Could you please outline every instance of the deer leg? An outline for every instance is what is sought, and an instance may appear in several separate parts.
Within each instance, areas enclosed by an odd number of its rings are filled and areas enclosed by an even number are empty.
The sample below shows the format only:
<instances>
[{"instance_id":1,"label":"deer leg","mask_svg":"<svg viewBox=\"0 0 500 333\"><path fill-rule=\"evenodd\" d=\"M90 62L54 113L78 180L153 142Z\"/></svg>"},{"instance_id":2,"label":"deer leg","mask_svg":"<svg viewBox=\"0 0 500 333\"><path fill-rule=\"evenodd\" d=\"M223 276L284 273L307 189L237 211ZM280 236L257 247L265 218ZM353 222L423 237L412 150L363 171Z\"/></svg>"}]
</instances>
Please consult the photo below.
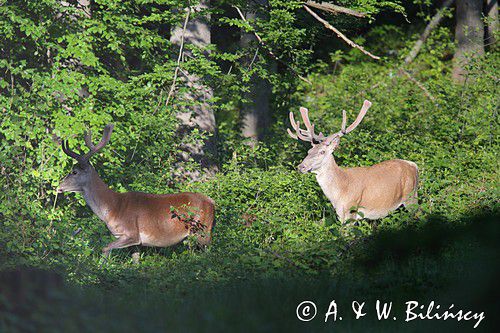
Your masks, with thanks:
<instances>
[{"instance_id":1,"label":"deer leg","mask_svg":"<svg viewBox=\"0 0 500 333\"><path fill-rule=\"evenodd\" d=\"M417 191L412 192L405 202L404 200L403 205L403 206L408 209L409 208L418 206L418 196Z\"/></svg>"},{"instance_id":2,"label":"deer leg","mask_svg":"<svg viewBox=\"0 0 500 333\"><path fill-rule=\"evenodd\" d=\"M132 260L133 264L139 264L140 258L140 252L138 251L136 251L132 253Z\"/></svg>"},{"instance_id":3,"label":"deer leg","mask_svg":"<svg viewBox=\"0 0 500 333\"><path fill-rule=\"evenodd\" d=\"M358 213L357 211L353 211L349 208L340 208L337 210L337 214L342 226L349 227L356 226L360 223L356 221L363 219L362 218Z\"/></svg>"},{"instance_id":4,"label":"deer leg","mask_svg":"<svg viewBox=\"0 0 500 333\"><path fill-rule=\"evenodd\" d=\"M203 230L196 234L196 238L198 246L203 248L210 244L211 240L211 237L210 233Z\"/></svg>"},{"instance_id":5,"label":"deer leg","mask_svg":"<svg viewBox=\"0 0 500 333\"><path fill-rule=\"evenodd\" d=\"M122 235L116 240L107 245L103 250L103 254L107 257L109 257L111 250L116 249L124 248L135 245L139 245L141 241L137 239L137 238L125 235Z\"/></svg>"},{"instance_id":6,"label":"deer leg","mask_svg":"<svg viewBox=\"0 0 500 333\"><path fill-rule=\"evenodd\" d=\"M337 214L342 225L351 225L353 222L353 220L357 220L358 218L358 216L356 212L352 213L349 208L339 208L341 209L337 210Z\"/></svg>"},{"instance_id":7,"label":"deer leg","mask_svg":"<svg viewBox=\"0 0 500 333\"><path fill-rule=\"evenodd\" d=\"M346 219L345 210L340 207L334 207L335 211L337 215L338 220L339 220L341 225L344 225L346 221Z\"/></svg>"}]
</instances>

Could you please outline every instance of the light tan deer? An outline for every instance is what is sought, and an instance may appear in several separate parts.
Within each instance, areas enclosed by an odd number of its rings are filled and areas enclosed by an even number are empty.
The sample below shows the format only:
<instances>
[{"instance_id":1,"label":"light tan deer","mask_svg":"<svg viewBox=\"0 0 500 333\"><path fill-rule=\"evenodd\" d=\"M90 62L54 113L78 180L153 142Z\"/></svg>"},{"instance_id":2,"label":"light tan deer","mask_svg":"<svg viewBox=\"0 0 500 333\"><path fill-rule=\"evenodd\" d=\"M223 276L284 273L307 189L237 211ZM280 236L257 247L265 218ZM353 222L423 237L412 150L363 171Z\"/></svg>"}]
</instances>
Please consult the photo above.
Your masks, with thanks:
<instances>
[{"instance_id":1,"label":"light tan deer","mask_svg":"<svg viewBox=\"0 0 500 333\"><path fill-rule=\"evenodd\" d=\"M66 141L62 142L63 151L77 161L71 172L61 182L57 192L80 192L91 209L107 226L110 231L117 239L104 248L103 252L107 257L112 250L137 245L164 247L176 244L191 234L195 234L199 245L205 245L210 242L214 218L215 205L213 200L202 194L192 193L163 194L163 195L134 192L118 193L110 189L101 179L89 160L94 155L108 143L114 126L110 124L105 127L102 139L97 145L93 145L90 132L83 139L90 150L87 154L80 155L70 150Z\"/></svg>"},{"instance_id":2,"label":"light tan deer","mask_svg":"<svg viewBox=\"0 0 500 333\"><path fill-rule=\"evenodd\" d=\"M296 133L287 128L288 133L292 138L309 142L313 145L307 156L298 167L299 171L303 173L310 172L315 173L318 183L333 206L340 221L344 222L350 219L356 220L361 218L378 219L386 216L390 212L402 205L417 205L418 168L414 162L398 159L385 161L368 167L340 168L336 163L332 153L339 145L341 137L355 129L362 120L371 105L371 101L365 100L356 120L346 129L346 114L344 110L341 131L326 137L321 133L314 134L314 125L310 123L307 109L302 107L300 112L306 128L301 130L299 121L296 122L292 112L290 112L290 122Z\"/></svg>"}]
</instances>

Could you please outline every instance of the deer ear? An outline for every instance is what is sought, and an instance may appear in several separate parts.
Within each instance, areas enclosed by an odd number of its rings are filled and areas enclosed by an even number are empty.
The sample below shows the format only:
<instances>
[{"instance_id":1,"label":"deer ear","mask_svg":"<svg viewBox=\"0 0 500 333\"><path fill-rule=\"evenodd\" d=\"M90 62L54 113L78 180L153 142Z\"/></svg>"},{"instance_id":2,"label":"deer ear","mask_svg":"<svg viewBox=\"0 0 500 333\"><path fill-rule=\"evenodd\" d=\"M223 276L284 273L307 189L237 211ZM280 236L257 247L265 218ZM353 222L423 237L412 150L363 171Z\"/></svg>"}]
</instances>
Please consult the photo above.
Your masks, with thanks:
<instances>
[{"instance_id":1,"label":"deer ear","mask_svg":"<svg viewBox=\"0 0 500 333\"><path fill-rule=\"evenodd\" d=\"M340 139L339 135L335 134L329 136L323 141L323 145L324 144L330 147L330 146L334 145L338 145Z\"/></svg>"}]
</instances>

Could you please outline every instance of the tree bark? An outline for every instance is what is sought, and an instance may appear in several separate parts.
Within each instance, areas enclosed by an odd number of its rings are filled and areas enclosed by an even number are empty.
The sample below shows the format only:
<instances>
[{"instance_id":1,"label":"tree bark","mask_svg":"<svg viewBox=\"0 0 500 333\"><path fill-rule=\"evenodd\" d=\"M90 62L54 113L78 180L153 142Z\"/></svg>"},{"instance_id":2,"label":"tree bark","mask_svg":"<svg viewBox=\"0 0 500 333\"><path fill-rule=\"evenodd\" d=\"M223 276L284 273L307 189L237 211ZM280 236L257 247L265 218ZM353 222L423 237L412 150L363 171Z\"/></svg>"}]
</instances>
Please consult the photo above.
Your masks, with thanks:
<instances>
[{"instance_id":1,"label":"tree bark","mask_svg":"<svg viewBox=\"0 0 500 333\"><path fill-rule=\"evenodd\" d=\"M216 162L216 133L217 131L215 117L213 109L209 102L213 97L213 93L212 88L204 84L201 78L193 74L184 72L184 74L180 74L178 81L189 88L189 92L181 96L176 96L176 98L189 102L189 107L183 107L177 115L180 122L178 133L181 137L189 135L194 129L198 129L210 135L203 141L187 144L182 144L181 148L182 152L179 157L181 161L179 168L179 176L188 177L194 180L212 176L217 172L218 168ZM209 22L211 17L208 15L202 18L198 18L188 21L185 32L182 26L176 27L172 31L170 41L175 44L180 45L183 36L185 44L192 44L201 48L205 48L211 43L211 34ZM200 164L202 172L192 171L188 172L183 168L181 164L188 161L191 157ZM198 11L208 8L209 0L201 0L199 4L192 9Z\"/></svg>"},{"instance_id":2,"label":"tree bark","mask_svg":"<svg viewBox=\"0 0 500 333\"><path fill-rule=\"evenodd\" d=\"M453 61L454 65L452 76L456 83L463 83L467 75L467 68L473 58L480 56L484 54L484 25L482 19L483 0L457 0L456 11L456 20L455 37L457 45Z\"/></svg>"},{"instance_id":3,"label":"tree bark","mask_svg":"<svg viewBox=\"0 0 500 333\"><path fill-rule=\"evenodd\" d=\"M498 0L486 0L486 5L485 9L484 14L487 18L487 29L486 42L488 45L492 45L496 42L495 35L498 31Z\"/></svg>"},{"instance_id":4,"label":"tree bark","mask_svg":"<svg viewBox=\"0 0 500 333\"><path fill-rule=\"evenodd\" d=\"M262 138L270 122L270 103L272 92L271 84L266 80L254 75L251 80L250 85L250 91L244 94L244 98L249 101L242 106L242 126L241 133L243 137L251 139L249 143L252 147ZM248 48L252 43L257 45L259 43L254 33L242 32L240 43L242 49ZM261 18L266 18L256 8L252 8L245 13L245 19L250 21ZM242 64L244 68L249 68L259 55L259 52L265 52L262 50L257 50L255 54L244 59ZM271 71L275 70L276 65L274 61L270 61L267 69ZM264 6L268 4L268 0L257 0L258 5Z\"/></svg>"}]
</instances>

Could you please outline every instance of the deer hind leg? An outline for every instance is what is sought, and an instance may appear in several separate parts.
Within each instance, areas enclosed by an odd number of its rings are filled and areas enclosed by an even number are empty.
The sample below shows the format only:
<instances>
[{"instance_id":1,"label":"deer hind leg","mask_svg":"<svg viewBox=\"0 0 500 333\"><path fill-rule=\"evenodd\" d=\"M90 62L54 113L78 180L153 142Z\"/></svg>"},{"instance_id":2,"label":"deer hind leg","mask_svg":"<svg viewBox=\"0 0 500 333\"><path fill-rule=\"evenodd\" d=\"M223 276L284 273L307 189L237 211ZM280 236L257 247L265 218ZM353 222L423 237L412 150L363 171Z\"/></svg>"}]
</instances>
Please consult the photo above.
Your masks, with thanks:
<instances>
[{"instance_id":1,"label":"deer hind leg","mask_svg":"<svg viewBox=\"0 0 500 333\"><path fill-rule=\"evenodd\" d=\"M210 226L206 226L203 230L201 230L195 233L197 243L200 247L204 247L210 244L211 242L211 225L208 225Z\"/></svg>"},{"instance_id":2,"label":"deer hind leg","mask_svg":"<svg viewBox=\"0 0 500 333\"><path fill-rule=\"evenodd\" d=\"M215 223L214 219L215 217L215 211L213 206L206 208L206 211L201 218L200 221L203 226L202 230L199 230L196 234L196 238L198 246L205 247L211 243L212 235L212 230Z\"/></svg>"},{"instance_id":3,"label":"deer hind leg","mask_svg":"<svg viewBox=\"0 0 500 333\"><path fill-rule=\"evenodd\" d=\"M418 207L418 195L416 190L415 189L403 203L402 203L405 208L409 209Z\"/></svg>"},{"instance_id":4,"label":"deer hind leg","mask_svg":"<svg viewBox=\"0 0 500 333\"><path fill-rule=\"evenodd\" d=\"M132 253L132 260L133 264L139 264L140 258L141 253L139 252L141 251L137 250Z\"/></svg>"},{"instance_id":5,"label":"deer hind leg","mask_svg":"<svg viewBox=\"0 0 500 333\"><path fill-rule=\"evenodd\" d=\"M197 235L196 237L198 246L200 246L202 248L210 244L211 242L211 237L210 235L206 236L201 235Z\"/></svg>"}]
</instances>

